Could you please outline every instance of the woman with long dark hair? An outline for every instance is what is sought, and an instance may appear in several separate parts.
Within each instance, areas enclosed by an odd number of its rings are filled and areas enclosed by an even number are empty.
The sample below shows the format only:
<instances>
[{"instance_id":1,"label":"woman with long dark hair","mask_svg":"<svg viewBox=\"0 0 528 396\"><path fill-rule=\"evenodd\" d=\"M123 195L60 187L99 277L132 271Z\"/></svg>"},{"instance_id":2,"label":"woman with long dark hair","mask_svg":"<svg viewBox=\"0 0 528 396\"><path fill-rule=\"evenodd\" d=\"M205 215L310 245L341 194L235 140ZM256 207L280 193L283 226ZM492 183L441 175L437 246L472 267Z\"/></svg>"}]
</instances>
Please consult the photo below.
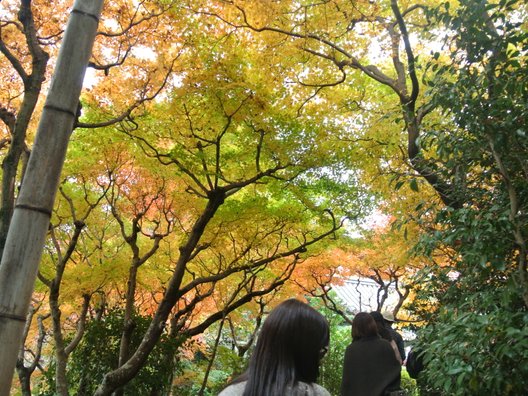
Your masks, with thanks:
<instances>
[{"instance_id":1,"label":"woman with long dark hair","mask_svg":"<svg viewBox=\"0 0 528 396\"><path fill-rule=\"evenodd\" d=\"M378 333L378 329L374 319L369 313L361 312L355 315L352 324L352 343L346 348L343 369L343 375L341 387L341 396L375 396L400 395L401 366L389 342L381 338Z\"/></svg>"},{"instance_id":2,"label":"woman with long dark hair","mask_svg":"<svg viewBox=\"0 0 528 396\"><path fill-rule=\"evenodd\" d=\"M330 396L329 392L321 386L315 383L319 373L319 367L320 361L328 349L329 339L329 326L327 320L318 312L307 304L295 299L290 299L281 303L269 314L263 325L254 351L251 357L247 371L221 392L219 396Z\"/></svg>"}]
</instances>

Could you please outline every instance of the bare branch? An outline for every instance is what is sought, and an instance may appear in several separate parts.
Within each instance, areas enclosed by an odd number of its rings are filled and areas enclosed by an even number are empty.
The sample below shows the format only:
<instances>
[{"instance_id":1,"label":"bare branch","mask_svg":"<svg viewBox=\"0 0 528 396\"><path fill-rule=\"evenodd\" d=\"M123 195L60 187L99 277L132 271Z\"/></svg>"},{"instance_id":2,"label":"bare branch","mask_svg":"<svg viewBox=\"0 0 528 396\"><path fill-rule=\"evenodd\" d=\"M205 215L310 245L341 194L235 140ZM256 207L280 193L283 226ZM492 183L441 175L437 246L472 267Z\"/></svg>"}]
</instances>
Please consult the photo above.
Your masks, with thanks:
<instances>
[{"instance_id":1,"label":"bare branch","mask_svg":"<svg viewBox=\"0 0 528 396\"><path fill-rule=\"evenodd\" d=\"M77 330L73 338L64 351L66 355L69 355L77 346L82 339L84 333L86 320L89 304L91 296L86 294L83 297L83 302L81 310L77 324Z\"/></svg>"}]
</instances>

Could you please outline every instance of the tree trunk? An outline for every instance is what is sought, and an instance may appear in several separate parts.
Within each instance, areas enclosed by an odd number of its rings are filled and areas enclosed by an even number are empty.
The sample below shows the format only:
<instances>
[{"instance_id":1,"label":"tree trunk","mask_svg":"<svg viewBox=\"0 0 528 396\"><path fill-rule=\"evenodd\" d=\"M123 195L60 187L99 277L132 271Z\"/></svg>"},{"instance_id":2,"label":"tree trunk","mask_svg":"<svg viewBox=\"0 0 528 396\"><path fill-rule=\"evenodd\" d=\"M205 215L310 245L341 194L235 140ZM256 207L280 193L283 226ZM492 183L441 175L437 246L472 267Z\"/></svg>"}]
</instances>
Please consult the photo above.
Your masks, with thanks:
<instances>
[{"instance_id":1,"label":"tree trunk","mask_svg":"<svg viewBox=\"0 0 528 396\"><path fill-rule=\"evenodd\" d=\"M103 2L103 0L76 0L64 36L56 67L37 132L36 139L10 225L0 267L0 343L2 347L0 351L0 396L9 395L14 370L21 342L25 319L34 285L52 210L69 139L76 117L79 97L87 64L90 57Z\"/></svg>"},{"instance_id":2,"label":"tree trunk","mask_svg":"<svg viewBox=\"0 0 528 396\"><path fill-rule=\"evenodd\" d=\"M97 396L105 396L109 395L118 388L124 385L134 377L144 364L150 353L161 335L167 319L178 298L178 293L183 279L186 266L206 227L224 201L225 197L224 191L216 192L210 194L209 200L201 215L196 221L191 231L187 240L180 248L180 255L175 267L175 269L163 298L158 307L149 327L143 337L141 343L124 365L106 374L94 395Z\"/></svg>"},{"instance_id":3,"label":"tree trunk","mask_svg":"<svg viewBox=\"0 0 528 396\"><path fill-rule=\"evenodd\" d=\"M127 284L127 288L126 303L123 321L123 329L121 337L118 363L118 367L124 366L130 355L130 348L132 341L132 335L136 326L135 325L134 316L135 306L134 308L136 286L137 284L137 274L139 266L133 263L129 271L129 278ZM112 394L115 396L124 396L124 387L120 387Z\"/></svg>"},{"instance_id":4,"label":"tree trunk","mask_svg":"<svg viewBox=\"0 0 528 396\"><path fill-rule=\"evenodd\" d=\"M41 47L38 41L31 8L31 1L22 1L20 7L18 18L23 27L27 45L32 58L31 74L19 73L24 85L24 97L16 118L8 124L12 137L8 152L2 164L2 173L0 212L0 258L4 247L10 222L14 209L17 177L20 160L26 146L26 138L27 130L41 92L42 83L45 79L45 74L49 55Z\"/></svg>"}]
</instances>

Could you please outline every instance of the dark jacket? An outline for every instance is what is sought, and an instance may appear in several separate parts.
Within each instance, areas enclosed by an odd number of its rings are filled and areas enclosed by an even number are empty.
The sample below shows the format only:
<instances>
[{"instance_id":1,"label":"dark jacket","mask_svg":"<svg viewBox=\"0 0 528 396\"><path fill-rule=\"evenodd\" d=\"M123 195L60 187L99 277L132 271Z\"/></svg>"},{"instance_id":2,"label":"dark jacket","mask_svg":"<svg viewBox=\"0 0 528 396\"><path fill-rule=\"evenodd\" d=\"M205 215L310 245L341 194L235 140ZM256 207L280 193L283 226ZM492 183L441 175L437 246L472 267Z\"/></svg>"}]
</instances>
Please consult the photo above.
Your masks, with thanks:
<instances>
[{"instance_id":1,"label":"dark jacket","mask_svg":"<svg viewBox=\"0 0 528 396\"><path fill-rule=\"evenodd\" d=\"M413 349L409 352L406 363L406 368L409 375L412 379L417 379L419 374L424 368L423 358L421 354L417 351Z\"/></svg>"},{"instance_id":2,"label":"dark jacket","mask_svg":"<svg viewBox=\"0 0 528 396\"><path fill-rule=\"evenodd\" d=\"M341 396L381 396L387 391L400 389L401 367L389 342L378 337L373 337L368 337L353 341L346 349L343 368L343 374L341 386Z\"/></svg>"},{"instance_id":3,"label":"dark jacket","mask_svg":"<svg viewBox=\"0 0 528 396\"><path fill-rule=\"evenodd\" d=\"M405 361L406 356L405 351L404 342L402 337L396 330L389 326L387 326L388 329L392 337L395 341L399 351L402 361L402 362Z\"/></svg>"}]
</instances>

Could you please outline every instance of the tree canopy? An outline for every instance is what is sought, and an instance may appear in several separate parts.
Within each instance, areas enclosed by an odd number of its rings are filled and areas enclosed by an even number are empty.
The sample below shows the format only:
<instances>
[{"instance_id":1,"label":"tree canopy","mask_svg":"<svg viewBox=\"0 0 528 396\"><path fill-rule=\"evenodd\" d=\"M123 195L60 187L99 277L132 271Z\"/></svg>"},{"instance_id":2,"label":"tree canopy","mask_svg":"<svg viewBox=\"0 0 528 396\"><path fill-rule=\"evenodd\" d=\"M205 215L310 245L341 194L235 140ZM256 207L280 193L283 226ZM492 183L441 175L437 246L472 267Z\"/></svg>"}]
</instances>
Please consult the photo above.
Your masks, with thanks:
<instances>
[{"instance_id":1,"label":"tree canopy","mask_svg":"<svg viewBox=\"0 0 528 396\"><path fill-rule=\"evenodd\" d=\"M437 1L388 0L378 1L242 1L118 0L104 5L77 112L24 333L25 346L18 356L15 386L24 394L167 394L172 387L182 394L211 394L242 366L267 312L282 299L293 296L323 303L349 321L349 313L339 305L330 289L352 275L370 278L379 284L379 309L390 308L406 327L414 329L427 366L418 385L445 394L517 394L526 388L526 369L515 363L527 358L526 332L528 319L526 115L527 111L527 7L521 0ZM0 13L0 100L2 179L0 210L0 251L3 247L33 145L36 128L64 34L70 2L18 1L3 1ZM391 285L401 298L396 306L386 307L383 295ZM231 362L233 372L218 374L214 359ZM186 382L198 369L204 374L191 386ZM372 213L382 214L383 224L373 225Z\"/></svg>"}]
</instances>

